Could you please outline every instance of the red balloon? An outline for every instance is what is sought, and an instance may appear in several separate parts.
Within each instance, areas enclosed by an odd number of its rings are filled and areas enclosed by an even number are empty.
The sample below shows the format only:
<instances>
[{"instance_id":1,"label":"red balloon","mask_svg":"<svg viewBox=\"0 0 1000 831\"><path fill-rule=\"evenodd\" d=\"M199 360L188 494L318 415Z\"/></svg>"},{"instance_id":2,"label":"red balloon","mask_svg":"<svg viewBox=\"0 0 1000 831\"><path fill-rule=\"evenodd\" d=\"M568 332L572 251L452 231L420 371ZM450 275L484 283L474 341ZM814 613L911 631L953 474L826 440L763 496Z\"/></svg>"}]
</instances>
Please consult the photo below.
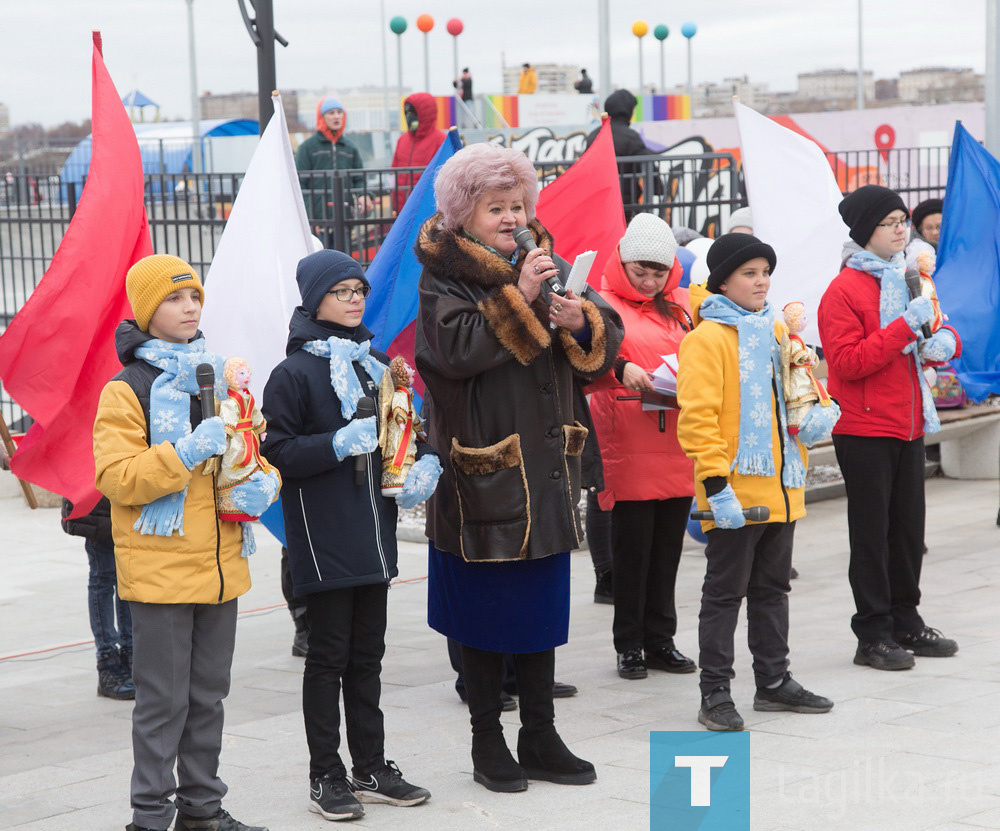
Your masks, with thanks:
<instances>
[{"instance_id":1,"label":"red balloon","mask_svg":"<svg viewBox=\"0 0 1000 831\"><path fill-rule=\"evenodd\" d=\"M434 23L433 17L429 14L420 14L416 20L416 25L419 30L424 33L427 33L433 29Z\"/></svg>"},{"instance_id":2,"label":"red balloon","mask_svg":"<svg viewBox=\"0 0 1000 831\"><path fill-rule=\"evenodd\" d=\"M453 18L447 21L446 28L448 33L456 37L462 33L464 26L461 20L457 18Z\"/></svg>"}]
</instances>

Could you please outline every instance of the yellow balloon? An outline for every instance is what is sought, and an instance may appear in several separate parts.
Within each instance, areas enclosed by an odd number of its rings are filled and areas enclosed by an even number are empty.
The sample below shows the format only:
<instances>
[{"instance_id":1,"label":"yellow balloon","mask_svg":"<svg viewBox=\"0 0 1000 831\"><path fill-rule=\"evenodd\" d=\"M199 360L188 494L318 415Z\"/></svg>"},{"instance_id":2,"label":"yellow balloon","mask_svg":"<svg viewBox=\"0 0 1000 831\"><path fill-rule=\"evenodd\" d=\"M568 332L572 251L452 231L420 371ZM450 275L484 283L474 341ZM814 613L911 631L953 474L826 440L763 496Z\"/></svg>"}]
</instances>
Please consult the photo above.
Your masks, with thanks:
<instances>
[{"instance_id":1,"label":"yellow balloon","mask_svg":"<svg viewBox=\"0 0 1000 831\"><path fill-rule=\"evenodd\" d=\"M636 20L632 26L632 32L636 37L640 38L646 35L649 30L648 24L642 20Z\"/></svg>"}]
</instances>

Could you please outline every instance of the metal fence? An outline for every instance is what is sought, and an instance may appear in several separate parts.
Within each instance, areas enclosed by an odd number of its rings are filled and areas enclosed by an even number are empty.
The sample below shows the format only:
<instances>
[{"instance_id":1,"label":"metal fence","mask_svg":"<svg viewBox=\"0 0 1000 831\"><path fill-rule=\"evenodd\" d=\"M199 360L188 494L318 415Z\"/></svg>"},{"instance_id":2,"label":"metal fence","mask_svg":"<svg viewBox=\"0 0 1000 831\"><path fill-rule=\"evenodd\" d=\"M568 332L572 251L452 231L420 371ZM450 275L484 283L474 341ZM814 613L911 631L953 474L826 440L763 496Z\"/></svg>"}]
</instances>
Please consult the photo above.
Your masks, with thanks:
<instances>
[{"instance_id":1,"label":"metal fence","mask_svg":"<svg viewBox=\"0 0 1000 831\"><path fill-rule=\"evenodd\" d=\"M734 156L724 153L673 156L668 154L618 159L622 194L627 218L639 212L657 213L673 227L688 227L714 238L725 228L730 212L746 203L741 169ZM59 245L82 194L82 184L63 182L57 174L19 173L9 170L0 175L0 328L5 328L38 284ZM422 173L422 167L311 173L303 182L303 195L314 233L328 246L350 253L364 265L370 263ZM154 250L186 259L205 277L243 178L243 174L155 174L145 175L145 200ZM897 189L909 205L944 192L949 148L900 149L889 151L852 151L827 154L843 192L874 181ZM0 389L0 410L13 429L23 429L29 420ZM543 186L569 169L570 163L535 163ZM586 221L586 205L581 205L581 221Z\"/></svg>"}]
</instances>

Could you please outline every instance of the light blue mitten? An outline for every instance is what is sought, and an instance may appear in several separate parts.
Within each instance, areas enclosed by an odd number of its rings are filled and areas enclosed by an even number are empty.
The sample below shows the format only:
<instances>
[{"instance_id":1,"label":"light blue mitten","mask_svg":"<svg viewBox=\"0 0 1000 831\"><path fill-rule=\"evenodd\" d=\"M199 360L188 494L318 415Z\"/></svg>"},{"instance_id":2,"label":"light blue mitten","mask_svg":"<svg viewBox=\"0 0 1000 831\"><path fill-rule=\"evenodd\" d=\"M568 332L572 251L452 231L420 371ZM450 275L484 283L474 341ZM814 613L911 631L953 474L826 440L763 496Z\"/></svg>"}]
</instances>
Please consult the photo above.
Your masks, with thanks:
<instances>
[{"instance_id":1,"label":"light blue mitten","mask_svg":"<svg viewBox=\"0 0 1000 831\"><path fill-rule=\"evenodd\" d=\"M830 438L834 427L839 419L841 411L836 402L832 402L827 407L815 402L802 419L800 423L798 436L799 440L805 447L810 448L819 442Z\"/></svg>"},{"instance_id":2,"label":"light blue mitten","mask_svg":"<svg viewBox=\"0 0 1000 831\"><path fill-rule=\"evenodd\" d=\"M352 456L364 455L372 452L378 448L378 441L375 415L366 418L356 419L350 422L335 433L333 439L333 448L339 461Z\"/></svg>"},{"instance_id":3,"label":"light blue mitten","mask_svg":"<svg viewBox=\"0 0 1000 831\"><path fill-rule=\"evenodd\" d=\"M233 503L249 516L254 517L260 517L277 496L280 480L275 472L265 473L259 469L245 481L233 487L231 494Z\"/></svg>"},{"instance_id":4,"label":"light blue mitten","mask_svg":"<svg viewBox=\"0 0 1000 831\"><path fill-rule=\"evenodd\" d=\"M903 313L902 317L915 334L919 334L923 324L928 323L934 318L934 311L931 301L925 297L921 296L911 300L907 308Z\"/></svg>"},{"instance_id":5,"label":"light blue mitten","mask_svg":"<svg viewBox=\"0 0 1000 831\"><path fill-rule=\"evenodd\" d=\"M432 454L427 454L415 462L410 470L402 489L396 498L397 505L402 508L409 509L429 498L433 493L442 472L442 467L437 456Z\"/></svg>"},{"instance_id":6,"label":"light blue mitten","mask_svg":"<svg viewBox=\"0 0 1000 831\"><path fill-rule=\"evenodd\" d=\"M953 357L957 348L957 341L953 332L946 328L942 328L933 334L931 338L925 342L920 353L922 360L926 362L946 362Z\"/></svg>"},{"instance_id":7,"label":"light blue mitten","mask_svg":"<svg viewBox=\"0 0 1000 831\"><path fill-rule=\"evenodd\" d=\"M203 420L194 431L178 440L175 444L175 449L179 458L188 469L192 470L199 464L212 456L223 454L226 448L226 437L222 417L216 416L209 419Z\"/></svg>"},{"instance_id":8,"label":"light blue mitten","mask_svg":"<svg viewBox=\"0 0 1000 831\"><path fill-rule=\"evenodd\" d=\"M708 497L708 502L712 512L716 526L721 529L734 530L744 526L746 522L743 512L743 507L731 486L727 484L725 488L714 496Z\"/></svg>"}]
</instances>

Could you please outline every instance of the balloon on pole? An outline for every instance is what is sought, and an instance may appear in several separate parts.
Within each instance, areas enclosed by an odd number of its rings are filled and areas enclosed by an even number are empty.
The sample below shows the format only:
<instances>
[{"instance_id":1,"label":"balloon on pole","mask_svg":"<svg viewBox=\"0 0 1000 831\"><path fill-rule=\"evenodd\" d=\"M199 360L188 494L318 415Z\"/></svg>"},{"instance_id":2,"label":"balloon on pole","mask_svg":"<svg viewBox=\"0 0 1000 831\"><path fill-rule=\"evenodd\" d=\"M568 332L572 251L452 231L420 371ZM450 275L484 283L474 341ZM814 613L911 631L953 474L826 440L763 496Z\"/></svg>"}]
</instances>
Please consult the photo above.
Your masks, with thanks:
<instances>
[{"instance_id":1,"label":"balloon on pole","mask_svg":"<svg viewBox=\"0 0 1000 831\"><path fill-rule=\"evenodd\" d=\"M690 101L693 97L692 49L691 42L697 31L697 25L692 22L685 22L681 28L681 33L687 40L687 62L688 66L687 81L687 93Z\"/></svg>"},{"instance_id":2,"label":"balloon on pole","mask_svg":"<svg viewBox=\"0 0 1000 831\"><path fill-rule=\"evenodd\" d=\"M665 81L665 54L664 43L669 35L669 28L664 24L658 24L653 31L654 37L660 42L660 93L663 94L666 88Z\"/></svg>"},{"instance_id":3,"label":"balloon on pole","mask_svg":"<svg viewBox=\"0 0 1000 831\"><path fill-rule=\"evenodd\" d=\"M430 92L429 69L429 32L434 28L434 20L431 15L426 13L418 16L416 20L417 27L424 35L424 55L425 71L424 86L426 92Z\"/></svg>"},{"instance_id":4,"label":"balloon on pole","mask_svg":"<svg viewBox=\"0 0 1000 831\"><path fill-rule=\"evenodd\" d=\"M402 97L403 87L401 37L407 28L407 22L405 18L401 16L395 16L390 20L389 25L390 30L397 36L397 78L398 94Z\"/></svg>"},{"instance_id":5,"label":"balloon on pole","mask_svg":"<svg viewBox=\"0 0 1000 831\"><path fill-rule=\"evenodd\" d=\"M638 46L639 68L639 93L642 94L644 86L643 57L642 52L642 38L648 33L649 29L648 24L642 20L637 20L632 25L632 34L637 37Z\"/></svg>"},{"instance_id":6,"label":"balloon on pole","mask_svg":"<svg viewBox=\"0 0 1000 831\"><path fill-rule=\"evenodd\" d=\"M454 79L459 80L458 40L458 36L463 32L464 28L463 22L457 18L452 18L447 21L446 28L447 32L453 36L453 59ZM460 98L460 88L456 87L456 95Z\"/></svg>"}]
</instances>

